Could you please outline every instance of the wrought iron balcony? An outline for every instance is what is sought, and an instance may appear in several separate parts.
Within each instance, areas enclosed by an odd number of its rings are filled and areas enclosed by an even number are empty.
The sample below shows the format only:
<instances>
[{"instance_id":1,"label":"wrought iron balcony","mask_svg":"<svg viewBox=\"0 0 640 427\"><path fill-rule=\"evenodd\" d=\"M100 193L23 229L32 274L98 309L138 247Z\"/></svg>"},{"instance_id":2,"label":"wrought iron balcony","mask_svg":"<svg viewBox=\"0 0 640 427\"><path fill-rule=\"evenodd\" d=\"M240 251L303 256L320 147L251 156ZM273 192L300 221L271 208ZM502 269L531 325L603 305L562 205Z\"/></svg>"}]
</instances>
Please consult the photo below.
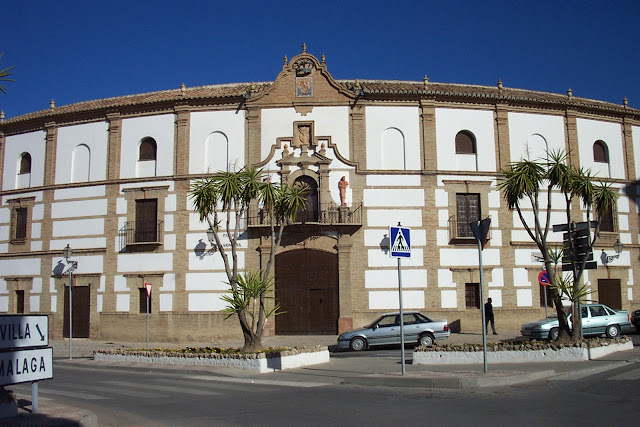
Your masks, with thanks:
<instances>
[{"instance_id":1,"label":"wrought iron balcony","mask_svg":"<svg viewBox=\"0 0 640 427\"><path fill-rule=\"evenodd\" d=\"M455 216L451 216L448 221L449 239L449 243L458 244L475 244L476 242L475 238L471 229L468 219L459 222ZM492 227L490 227L487 239L491 239L491 231Z\"/></svg>"},{"instance_id":2,"label":"wrought iron balcony","mask_svg":"<svg viewBox=\"0 0 640 427\"><path fill-rule=\"evenodd\" d=\"M352 206L346 206L340 207L334 204L329 204L321 205L319 210L315 211L303 211L297 214L295 221L291 224L308 224L331 225L351 225L362 226L362 203L354 207ZM247 218L247 223L249 227L262 227L269 226L270 222L268 214L261 209L250 209Z\"/></svg>"},{"instance_id":3,"label":"wrought iron balcony","mask_svg":"<svg viewBox=\"0 0 640 427\"><path fill-rule=\"evenodd\" d=\"M141 245L158 245L162 244L163 228L163 221L152 222L136 227L136 222L126 222L124 226L119 231L120 246L121 250L128 246Z\"/></svg>"}]
</instances>

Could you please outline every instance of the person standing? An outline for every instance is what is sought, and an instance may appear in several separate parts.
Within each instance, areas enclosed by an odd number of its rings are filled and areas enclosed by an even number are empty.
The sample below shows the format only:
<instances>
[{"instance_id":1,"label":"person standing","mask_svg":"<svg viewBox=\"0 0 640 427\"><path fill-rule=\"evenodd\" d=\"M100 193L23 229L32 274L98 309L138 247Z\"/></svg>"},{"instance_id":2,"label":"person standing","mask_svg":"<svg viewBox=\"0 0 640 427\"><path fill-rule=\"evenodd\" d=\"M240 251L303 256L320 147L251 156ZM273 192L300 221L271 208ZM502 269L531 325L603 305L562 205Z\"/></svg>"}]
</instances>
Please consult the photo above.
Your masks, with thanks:
<instances>
[{"instance_id":1,"label":"person standing","mask_svg":"<svg viewBox=\"0 0 640 427\"><path fill-rule=\"evenodd\" d=\"M488 298L487 303L484 305L485 319L486 324L485 325L486 330L488 331L488 326L489 322L491 323L491 327L494 335L498 335L495 328L494 313L493 314L492 298Z\"/></svg>"}]
</instances>

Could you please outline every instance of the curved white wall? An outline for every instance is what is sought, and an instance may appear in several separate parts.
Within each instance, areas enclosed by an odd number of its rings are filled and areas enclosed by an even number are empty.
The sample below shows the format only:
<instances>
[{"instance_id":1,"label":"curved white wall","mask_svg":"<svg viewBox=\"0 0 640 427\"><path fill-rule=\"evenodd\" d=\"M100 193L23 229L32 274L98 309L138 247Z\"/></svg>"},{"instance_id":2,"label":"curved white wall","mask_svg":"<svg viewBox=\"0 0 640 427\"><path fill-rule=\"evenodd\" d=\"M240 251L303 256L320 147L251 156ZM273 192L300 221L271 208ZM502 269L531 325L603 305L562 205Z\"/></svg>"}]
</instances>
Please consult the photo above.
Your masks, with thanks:
<instances>
[{"instance_id":1,"label":"curved white wall","mask_svg":"<svg viewBox=\"0 0 640 427\"><path fill-rule=\"evenodd\" d=\"M510 159L513 163L526 158L528 153L529 160L537 160L546 157L544 142L550 152L561 150L566 151L565 144L565 131L564 118L561 116L556 116L539 114L519 113L508 113L509 138L510 150Z\"/></svg>"},{"instance_id":2,"label":"curved white wall","mask_svg":"<svg viewBox=\"0 0 640 427\"><path fill-rule=\"evenodd\" d=\"M42 186L44 183L44 167L46 147L46 135L45 131L37 131L23 134L7 136L5 139L5 147L3 171L3 190L8 190L16 188L16 180L19 162L22 153L27 152L31 155L31 162L30 187Z\"/></svg>"},{"instance_id":3,"label":"curved white wall","mask_svg":"<svg viewBox=\"0 0 640 427\"><path fill-rule=\"evenodd\" d=\"M366 169L420 170L421 166L420 155L420 147L419 112L418 107L389 107L367 106L365 110L366 130ZM403 151L398 147L403 144Z\"/></svg>"},{"instance_id":4,"label":"curved white wall","mask_svg":"<svg viewBox=\"0 0 640 427\"><path fill-rule=\"evenodd\" d=\"M437 165L439 170L469 170L476 171L469 162L458 163L455 148L455 138L458 132L465 130L470 132L475 136L477 156L477 171L496 171L494 124L493 111L454 109L440 108L435 110L436 139L437 151Z\"/></svg>"},{"instance_id":5,"label":"curved white wall","mask_svg":"<svg viewBox=\"0 0 640 427\"><path fill-rule=\"evenodd\" d=\"M579 157L580 165L586 169L590 169L596 176L607 178L606 170L610 170L610 178L625 179L624 157L622 139L622 128L620 124L608 122L586 119L577 119L577 131L579 151ZM593 155L593 145L597 140L601 140L605 142L608 148L609 156L609 164L607 169L603 163L594 162Z\"/></svg>"},{"instance_id":6,"label":"curved white wall","mask_svg":"<svg viewBox=\"0 0 640 427\"><path fill-rule=\"evenodd\" d=\"M137 168L139 153L139 146L142 139L146 137L151 137L156 141L157 147L157 155L155 164L155 176L166 176L173 175L174 155L174 125L175 117L172 113L171 114L131 118L122 120L121 132L121 137L120 178L133 178L138 177Z\"/></svg>"},{"instance_id":7,"label":"curved white wall","mask_svg":"<svg viewBox=\"0 0 640 427\"><path fill-rule=\"evenodd\" d=\"M76 150L79 145L83 144L87 146L90 152L90 161L88 169L88 181L106 180L108 135L108 122L98 122L85 124L61 127L58 129L55 178L55 184L64 184L72 182L80 182L87 181L87 179L81 179L82 171L78 171L71 167L72 162L77 160L73 158L78 154ZM72 173L76 173L78 176L72 178Z\"/></svg>"},{"instance_id":8,"label":"curved white wall","mask_svg":"<svg viewBox=\"0 0 640 427\"><path fill-rule=\"evenodd\" d=\"M190 119L189 166L189 173L196 174L226 170L227 164L236 165L236 170L245 165L244 153L245 149L245 110L237 111L196 112L191 114ZM216 151L222 148L225 139L228 145L228 151L221 153Z\"/></svg>"}]
</instances>

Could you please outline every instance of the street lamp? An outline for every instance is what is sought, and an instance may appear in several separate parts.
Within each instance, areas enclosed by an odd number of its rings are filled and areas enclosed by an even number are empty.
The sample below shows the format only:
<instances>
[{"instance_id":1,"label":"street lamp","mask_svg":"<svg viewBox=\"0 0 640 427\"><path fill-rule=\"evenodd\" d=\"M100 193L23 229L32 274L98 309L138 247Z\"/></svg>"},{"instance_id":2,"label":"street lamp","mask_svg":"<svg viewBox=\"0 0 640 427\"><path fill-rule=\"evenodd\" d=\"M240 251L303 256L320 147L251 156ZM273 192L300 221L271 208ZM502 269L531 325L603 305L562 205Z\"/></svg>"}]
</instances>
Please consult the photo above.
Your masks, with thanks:
<instances>
[{"instance_id":1,"label":"street lamp","mask_svg":"<svg viewBox=\"0 0 640 427\"><path fill-rule=\"evenodd\" d=\"M215 243L215 232L211 226L210 226L207 231L207 233L206 231L207 237L212 246L211 252L215 252L217 248L217 246Z\"/></svg>"},{"instance_id":2,"label":"street lamp","mask_svg":"<svg viewBox=\"0 0 640 427\"><path fill-rule=\"evenodd\" d=\"M69 259L72 255L73 251L68 243L67 246L63 250L63 255L66 261L67 261L69 277L69 341L69 359L72 359L72 301L72 275L73 271L77 268L78 262Z\"/></svg>"},{"instance_id":3,"label":"street lamp","mask_svg":"<svg viewBox=\"0 0 640 427\"><path fill-rule=\"evenodd\" d=\"M615 255L607 255L603 248L601 255L601 259L602 263L606 266L611 262L616 259L618 259L623 249L623 245L618 238L617 240L614 244L613 247L616 253Z\"/></svg>"}]
</instances>

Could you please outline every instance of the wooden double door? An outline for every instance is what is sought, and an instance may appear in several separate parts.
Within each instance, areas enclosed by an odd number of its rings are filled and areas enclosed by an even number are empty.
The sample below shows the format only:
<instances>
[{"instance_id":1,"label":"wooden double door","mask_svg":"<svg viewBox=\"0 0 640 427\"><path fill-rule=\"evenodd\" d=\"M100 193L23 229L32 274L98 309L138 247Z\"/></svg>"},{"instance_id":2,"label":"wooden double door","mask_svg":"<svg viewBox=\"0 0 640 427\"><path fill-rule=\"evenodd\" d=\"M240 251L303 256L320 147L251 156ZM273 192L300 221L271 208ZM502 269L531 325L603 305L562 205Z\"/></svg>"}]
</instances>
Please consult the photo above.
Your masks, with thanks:
<instances>
[{"instance_id":1,"label":"wooden double door","mask_svg":"<svg viewBox=\"0 0 640 427\"><path fill-rule=\"evenodd\" d=\"M286 252L276 256L276 273L275 294L276 300L280 305L280 310L286 312L275 317L276 333L280 335L297 334L336 334L339 314L338 275L338 255L316 250L304 249Z\"/></svg>"}]
</instances>

